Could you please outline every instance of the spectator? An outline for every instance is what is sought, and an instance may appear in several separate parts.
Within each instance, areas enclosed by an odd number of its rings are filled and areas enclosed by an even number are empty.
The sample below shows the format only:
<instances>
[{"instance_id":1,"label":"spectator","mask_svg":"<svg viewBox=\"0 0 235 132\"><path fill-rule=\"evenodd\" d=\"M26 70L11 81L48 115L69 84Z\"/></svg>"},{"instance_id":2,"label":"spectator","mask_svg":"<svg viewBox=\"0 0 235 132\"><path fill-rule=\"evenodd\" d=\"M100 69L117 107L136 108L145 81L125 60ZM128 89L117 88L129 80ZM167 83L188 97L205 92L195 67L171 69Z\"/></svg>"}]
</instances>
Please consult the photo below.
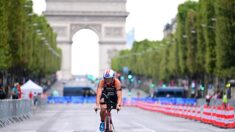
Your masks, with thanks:
<instances>
[{"instance_id":1,"label":"spectator","mask_svg":"<svg viewBox=\"0 0 235 132\"><path fill-rule=\"evenodd\" d=\"M0 81L0 87L3 87L3 82L1 78Z\"/></svg>"},{"instance_id":2,"label":"spectator","mask_svg":"<svg viewBox=\"0 0 235 132\"><path fill-rule=\"evenodd\" d=\"M223 95L223 92L222 91L218 91L218 98L221 99L222 99Z\"/></svg>"},{"instance_id":3,"label":"spectator","mask_svg":"<svg viewBox=\"0 0 235 132\"><path fill-rule=\"evenodd\" d=\"M47 93L45 91L41 96L42 100L43 99L47 98ZM59 96L59 95L58 94L58 96Z\"/></svg>"},{"instance_id":4,"label":"spectator","mask_svg":"<svg viewBox=\"0 0 235 132\"><path fill-rule=\"evenodd\" d=\"M38 93L34 92L33 100L34 104L34 106L36 106L38 102L37 94Z\"/></svg>"},{"instance_id":5,"label":"spectator","mask_svg":"<svg viewBox=\"0 0 235 132\"><path fill-rule=\"evenodd\" d=\"M33 94L31 90L29 94L29 99L32 100L33 98Z\"/></svg>"},{"instance_id":6,"label":"spectator","mask_svg":"<svg viewBox=\"0 0 235 132\"><path fill-rule=\"evenodd\" d=\"M6 99L9 99L11 96L11 91L9 86L5 86L5 90L4 88L6 95Z\"/></svg>"},{"instance_id":7,"label":"spectator","mask_svg":"<svg viewBox=\"0 0 235 132\"><path fill-rule=\"evenodd\" d=\"M34 92L34 98L33 96L34 100L34 106L39 106L41 102L41 93L38 93Z\"/></svg>"},{"instance_id":8,"label":"spectator","mask_svg":"<svg viewBox=\"0 0 235 132\"><path fill-rule=\"evenodd\" d=\"M50 94L54 97L58 97L59 96L59 92L56 90L55 90Z\"/></svg>"},{"instance_id":9,"label":"spectator","mask_svg":"<svg viewBox=\"0 0 235 132\"><path fill-rule=\"evenodd\" d=\"M21 87L19 83L18 84L17 82L16 87L18 91L18 99L21 99L22 98L22 94Z\"/></svg>"},{"instance_id":10,"label":"spectator","mask_svg":"<svg viewBox=\"0 0 235 132\"><path fill-rule=\"evenodd\" d=\"M34 92L30 91L28 96L30 100L32 105L34 105L34 99L33 101L34 97L33 99L33 93Z\"/></svg>"},{"instance_id":11,"label":"spectator","mask_svg":"<svg viewBox=\"0 0 235 132\"><path fill-rule=\"evenodd\" d=\"M41 93L38 93L36 98L37 98L36 106L37 104L37 106L41 106Z\"/></svg>"},{"instance_id":12,"label":"spectator","mask_svg":"<svg viewBox=\"0 0 235 132\"><path fill-rule=\"evenodd\" d=\"M89 91L87 90L83 90L83 96L84 98L83 103L87 103L87 97L89 97Z\"/></svg>"},{"instance_id":13,"label":"spectator","mask_svg":"<svg viewBox=\"0 0 235 132\"><path fill-rule=\"evenodd\" d=\"M18 90L16 86L16 84L12 89L12 99L18 99Z\"/></svg>"},{"instance_id":14,"label":"spectator","mask_svg":"<svg viewBox=\"0 0 235 132\"><path fill-rule=\"evenodd\" d=\"M212 96L209 95L211 94L207 94L206 97L207 106L209 106L210 105L210 101Z\"/></svg>"},{"instance_id":15,"label":"spectator","mask_svg":"<svg viewBox=\"0 0 235 132\"><path fill-rule=\"evenodd\" d=\"M6 94L3 88L4 87L0 87L0 98L1 100L6 98Z\"/></svg>"},{"instance_id":16,"label":"spectator","mask_svg":"<svg viewBox=\"0 0 235 132\"><path fill-rule=\"evenodd\" d=\"M227 99L227 95L228 94L224 93L223 97L222 101L223 99L223 105L225 109L227 108L228 98Z\"/></svg>"},{"instance_id":17,"label":"spectator","mask_svg":"<svg viewBox=\"0 0 235 132\"><path fill-rule=\"evenodd\" d=\"M87 90L83 90L83 94L82 92L83 97L87 97Z\"/></svg>"},{"instance_id":18,"label":"spectator","mask_svg":"<svg viewBox=\"0 0 235 132\"><path fill-rule=\"evenodd\" d=\"M216 93L218 92L214 93L213 98L214 100L218 99L218 93Z\"/></svg>"},{"instance_id":19,"label":"spectator","mask_svg":"<svg viewBox=\"0 0 235 132\"><path fill-rule=\"evenodd\" d=\"M140 91L138 91L137 94L137 98L140 98Z\"/></svg>"}]
</instances>

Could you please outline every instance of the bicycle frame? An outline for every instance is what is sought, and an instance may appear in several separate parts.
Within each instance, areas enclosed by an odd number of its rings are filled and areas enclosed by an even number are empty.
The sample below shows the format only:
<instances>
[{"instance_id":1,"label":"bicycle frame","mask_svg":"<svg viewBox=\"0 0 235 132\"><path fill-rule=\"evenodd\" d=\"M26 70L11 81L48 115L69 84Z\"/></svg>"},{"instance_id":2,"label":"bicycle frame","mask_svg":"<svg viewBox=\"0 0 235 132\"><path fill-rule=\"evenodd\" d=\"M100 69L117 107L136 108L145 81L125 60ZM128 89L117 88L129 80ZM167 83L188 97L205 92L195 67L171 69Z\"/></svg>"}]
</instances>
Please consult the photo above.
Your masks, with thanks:
<instances>
[{"instance_id":1,"label":"bicycle frame","mask_svg":"<svg viewBox=\"0 0 235 132\"><path fill-rule=\"evenodd\" d=\"M104 96L104 100L106 105L107 105L105 117L105 132L112 132L112 127L114 132L114 127L111 116L111 110L113 109L113 105L116 105L116 103L112 102L108 97L106 94L102 93Z\"/></svg>"}]
</instances>

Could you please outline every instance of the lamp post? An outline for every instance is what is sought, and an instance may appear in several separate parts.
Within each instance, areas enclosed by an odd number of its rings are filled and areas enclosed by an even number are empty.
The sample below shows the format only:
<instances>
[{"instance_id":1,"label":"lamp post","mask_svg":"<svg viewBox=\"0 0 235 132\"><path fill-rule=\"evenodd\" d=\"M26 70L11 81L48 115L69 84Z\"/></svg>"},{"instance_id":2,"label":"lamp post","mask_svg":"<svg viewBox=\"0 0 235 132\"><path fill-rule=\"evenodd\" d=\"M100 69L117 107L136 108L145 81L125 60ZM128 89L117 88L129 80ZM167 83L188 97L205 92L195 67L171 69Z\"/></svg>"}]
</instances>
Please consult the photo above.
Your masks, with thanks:
<instances>
[{"instance_id":1,"label":"lamp post","mask_svg":"<svg viewBox=\"0 0 235 132\"><path fill-rule=\"evenodd\" d=\"M215 29L215 27L206 25L207 24L201 24L202 27L205 28Z\"/></svg>"},{"instance_id":2,"label":"lamp post","mask_svg":"<svg viewBox=\"0 0 235 132\"><path fill-rule=\"evenodd\" d=\"M30 13L26 15L30 16L33 16L35 14L33 13Z\"/></svg>"},{"instance_id":3,"label":"lamp post","mask_svg":"<svg viewBox=\"0 0 235 132\"><path fill-rule=\"evenodd\" d=\"M215 22L216 20L216 18L210 18L212 19L210 20Z\"/></svg>"},{"instance_id":4,"label":"lamp post","mask_svg":"<svg viewBox=\"0 0 235 132\"><path fill-rule=\"evenodd\" d=\"M191 33L194 34L197 32L193 29L192 31L191 29Z\"/></svg>"},{"instance_id":5,"label":"lamp post","mask_svg":"<svg viewBox=\"0 0 235 132\"><path fill-rule=\"evenodd\" d=\"M41 31L42 30L38 29L37 28L36 33L41 33Z\"/></svg>"},{"instance_id":6,"label":"lamp post","mask_svg":"<svg viewBox=\"0 0 235 132\"><path fill-rule=\"evenodd\" d=\"M187 35L185 34L181 36L185 39L187 38Z\"/></svg>"},{"instance_id":7,"label":"lamp post","mask_svg":"<svg viewBox=\"0 0 235 132\"><path fill-rule=\"evenodd\" d=\"M215 27L208 25L204 23L200 25L204 28L216 29L215 28ZM210 18L212 19L208 19L211 20L212 22L216 22L217 19L215 18Z\"/></svg>"}]
</instances>

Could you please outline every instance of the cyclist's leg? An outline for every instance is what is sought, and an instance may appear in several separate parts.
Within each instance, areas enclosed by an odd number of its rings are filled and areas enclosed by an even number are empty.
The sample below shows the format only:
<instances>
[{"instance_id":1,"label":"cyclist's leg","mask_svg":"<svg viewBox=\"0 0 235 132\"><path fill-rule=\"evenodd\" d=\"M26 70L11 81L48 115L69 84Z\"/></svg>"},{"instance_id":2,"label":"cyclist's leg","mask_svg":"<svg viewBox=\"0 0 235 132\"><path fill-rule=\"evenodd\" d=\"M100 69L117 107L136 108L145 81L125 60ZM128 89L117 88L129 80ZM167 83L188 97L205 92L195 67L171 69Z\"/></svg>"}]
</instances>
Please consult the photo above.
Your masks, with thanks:
<instances>
[{"instance_id":1,"label":"cyclist's leg","mask_svg":"<svg viewBox=\"0 0 235 132\"><path fill-rule=\"evenodd\" d=\"M99 127L100 131L104 131L105 127L105 123L104 120L105 122L106 112L106 107L107 107L105 103L104 102L104 98L101 98L100 103L100 109L101 107L100 112L100 120L101 118L100 129Z\"/></svg>"},{"instance_id":2,"label":"cyclist's leg","mask_svg":"<svg viewBox=\"0 0 235 132\"><path fill-rule=\"evenodd\" d=\"M104 98L101 98L100 103L100 109L101 107L100 113L100 117L102 122L104 122L105 118L105 114L107 106L104 102Z\"/></svg>"}]
</instances>

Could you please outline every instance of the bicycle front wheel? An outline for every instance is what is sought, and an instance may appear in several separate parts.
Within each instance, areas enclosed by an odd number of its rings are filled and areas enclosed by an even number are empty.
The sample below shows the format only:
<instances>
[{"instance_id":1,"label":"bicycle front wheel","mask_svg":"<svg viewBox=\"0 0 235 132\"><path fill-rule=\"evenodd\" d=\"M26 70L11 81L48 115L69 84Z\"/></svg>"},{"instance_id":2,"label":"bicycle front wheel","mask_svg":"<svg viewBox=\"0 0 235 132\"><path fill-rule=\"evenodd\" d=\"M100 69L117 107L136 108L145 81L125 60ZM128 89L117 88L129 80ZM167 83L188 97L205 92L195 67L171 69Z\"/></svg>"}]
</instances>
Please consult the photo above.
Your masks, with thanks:
<instances>
[{"instance_id":1,"label":"bicycle front wheel","mask_svg":"<svg viewBox=\"0 0 235 132\"><path fill-rule=\"evenodd\" d=\"M105 132L110 132L110 117L107 115L105 119Z\"/></svg>"}]
</instances>

